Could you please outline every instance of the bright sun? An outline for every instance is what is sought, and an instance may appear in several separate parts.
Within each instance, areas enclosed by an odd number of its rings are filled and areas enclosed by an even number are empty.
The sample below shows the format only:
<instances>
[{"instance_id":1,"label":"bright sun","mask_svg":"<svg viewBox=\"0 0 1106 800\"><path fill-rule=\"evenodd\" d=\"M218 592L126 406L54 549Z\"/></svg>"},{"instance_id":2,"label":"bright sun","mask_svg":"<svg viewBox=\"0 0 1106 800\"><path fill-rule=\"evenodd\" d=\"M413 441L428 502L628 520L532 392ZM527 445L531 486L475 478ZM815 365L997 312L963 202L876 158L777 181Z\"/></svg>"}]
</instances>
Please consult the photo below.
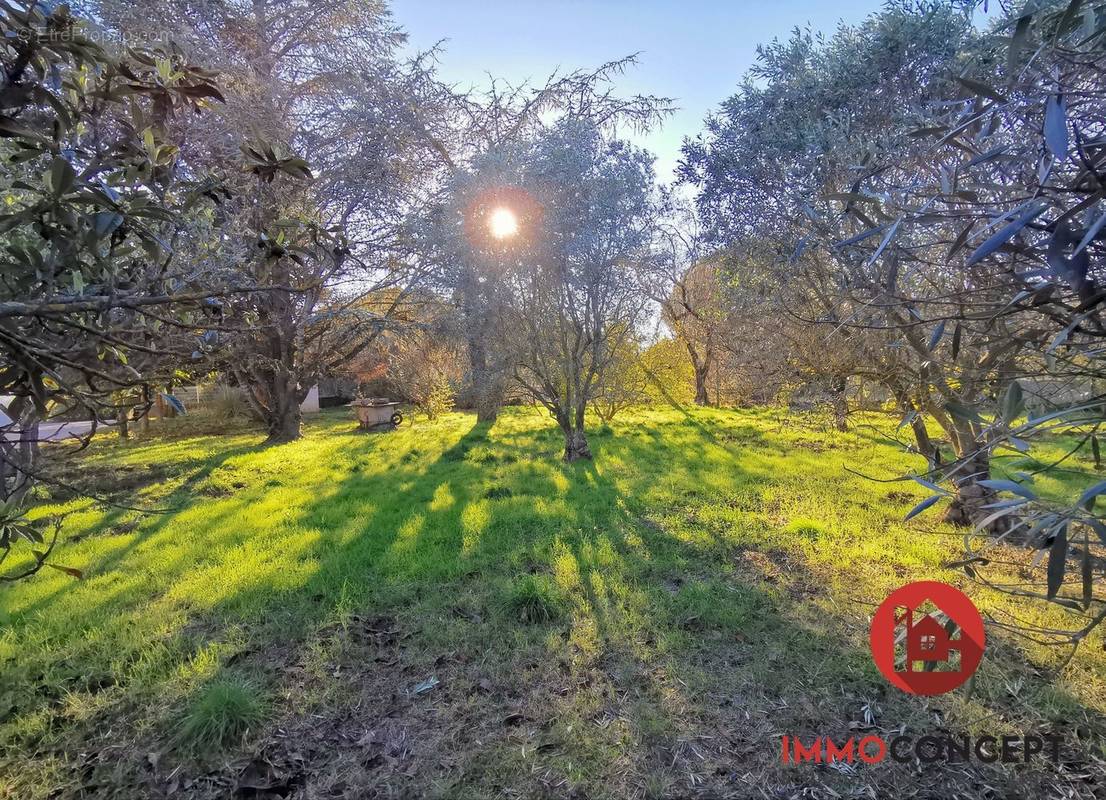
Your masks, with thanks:
<instances>
[{"instance_id":1,"label":"bright sun","mask_svg":"<svg viewBox=\"0 0 1106 800\"><path fill-rule=\"evenodd\" d=\"M518 219L513 211L504 207L494 209L488 219L488 223L491 234L497 239L501 239L513 236L518 232Z\"/></svg>"}]
</instances>

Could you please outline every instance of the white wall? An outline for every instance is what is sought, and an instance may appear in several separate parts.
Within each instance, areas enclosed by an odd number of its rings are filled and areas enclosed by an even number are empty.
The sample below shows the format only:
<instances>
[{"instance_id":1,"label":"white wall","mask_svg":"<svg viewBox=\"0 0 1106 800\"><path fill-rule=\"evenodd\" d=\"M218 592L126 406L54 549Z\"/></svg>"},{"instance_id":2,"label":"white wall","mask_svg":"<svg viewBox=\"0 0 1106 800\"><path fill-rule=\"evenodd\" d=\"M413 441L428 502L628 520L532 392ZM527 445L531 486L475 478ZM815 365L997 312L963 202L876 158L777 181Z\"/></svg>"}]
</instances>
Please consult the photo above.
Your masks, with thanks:
<instances>
[{"instance_id":1,"label":"white wall","mask_svg":"<svg viewBox=\"0 0 1106 800\"><path fill-rule=\"evenodd\" d=\"M309 391L303 402L299 405L302 413L314 413L320 411L319 398L319 388L316 384Z\"/></svg>"}]
</instances>

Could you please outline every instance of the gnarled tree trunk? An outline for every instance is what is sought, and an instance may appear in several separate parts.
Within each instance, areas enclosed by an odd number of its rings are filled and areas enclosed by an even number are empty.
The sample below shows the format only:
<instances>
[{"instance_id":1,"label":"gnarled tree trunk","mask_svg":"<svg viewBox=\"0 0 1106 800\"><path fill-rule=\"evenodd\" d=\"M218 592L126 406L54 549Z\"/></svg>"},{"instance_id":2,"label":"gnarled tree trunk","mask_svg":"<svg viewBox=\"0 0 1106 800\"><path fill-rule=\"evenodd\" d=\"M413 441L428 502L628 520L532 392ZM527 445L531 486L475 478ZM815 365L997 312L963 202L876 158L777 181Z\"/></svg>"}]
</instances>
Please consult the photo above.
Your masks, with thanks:
<instances>
[{"instance_id":1,"label":"gnarled tree trunk","mask_svg":"<svg viewBox=\"0 0 1106 800\"><path fill-rule=\"evenodd\" d=\"M585 432L585 415L586 405L582 404L569 413L553 412L565 438L564 461L569 462L585 459L591 460L592 456Z\"/></svg>"},{"instance_id":2,"label":"gnarled tree trunk","mask_svg":"<svg viewBox=\"0 0 1106 800\"><path fill-rule=\"evenodd\" d=\"M591 459L592 455L583 428L565 430L565 442L564 461L571 462L583 459Z\"/></svg>"},{"instance_id":3,"label":"gnarled tree trunk","mask_svg":"<svg viewBox=\"0 0 1106 800\"><path fill-rule=\"evenodd\" d=\"M0 427L0 502L20 501L31 487L38 454L39 434L39 416L32 403L26 397L18 397L9 405L7 412L13 422L10 426ZM11 439L7 437L12 431L17 435Z\"/></svg>"},{"instance_id":4,"label":"gnarled tree trunk","mask_svg":"<svg viewBox=\"0 0 1106 800\"><path fill-rule=\"evenodd\" d=\"M1001 497L993 490L983 485L979 482L990 477L989 451L978 450L962 458L958 470L952 477L955 493L944 518L945 522L962 527L974 527L995 511L985 507L999 501ZM1002 516L987 525L985 530L994 534L1001 534L1009 529L1012 519L1008 516Z\"/></svg>"},{"instance_id":5,"label":"gnarled tree trunk","mask_svg":"<svg viewBox=\"0 0 1106 800\"><path fill-rule=\"evenodd\" d=\"M996 509L986 507L1001 500L996 491L985 486L980 482L990 479L990 452L975 426L965 421L958 420L953 423L951 432L958 461L947 471L956 492L943 520L951 524L964 527L976 527ZM988 523L983 529L990 533L1000 535L1008 531L1013 522L1013 516L1004 515Z\"/></svg>"},{"instance_id":6,"label":"gnarled tree trunk","mask_svg":"<svg viewBox=\"0 0 1106 800\"><path fill-rule=\"evenodd\" d=\"M502 379L489 365L487 353L482 333L474 331L468 338L468 346L473 399L479 422L491 423L496 420L503 401Z\"/></svg>"},{"instance_id":7,"label":"gnarled tree trunk","mask_svg":"<svg viewBox=\"0 0 1106 800\"><path fill-rule=\"evenodd\" d=\"M275 371L268 369L255 368L248 370L235 368L234 373L252 410L264 422L268 435L266 444L278 444L292 442L300 437L302 417L300 404L308 392L300 388L300 383L291 373L282 369Z\"/></svg>"}]
</instances>

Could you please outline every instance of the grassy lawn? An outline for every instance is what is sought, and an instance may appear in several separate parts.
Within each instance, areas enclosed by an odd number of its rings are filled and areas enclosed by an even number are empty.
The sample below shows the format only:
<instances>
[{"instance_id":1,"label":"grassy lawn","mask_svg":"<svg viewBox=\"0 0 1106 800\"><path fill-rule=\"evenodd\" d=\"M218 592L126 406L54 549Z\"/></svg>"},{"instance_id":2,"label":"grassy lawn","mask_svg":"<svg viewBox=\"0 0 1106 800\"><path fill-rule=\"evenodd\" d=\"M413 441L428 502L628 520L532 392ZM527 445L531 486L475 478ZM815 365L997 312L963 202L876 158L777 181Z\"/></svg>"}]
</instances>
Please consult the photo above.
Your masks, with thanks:
<instances>
[{"instance_id":1,"label":"grassy lawn","mask_svg":"<svg viewBox=\"0 0 1106 800\"><path fill-rule=\"evenodd\" d=\"M110 796L497 797L792 797L813 786L811 797L1090 797L1102 787L1101 761L1075 742L1075 732L1106 733L1106 659L1098 633L1059 675L1052 673L1062 654L994 629L975 686L927 701L892 689L874 668L867 648L868 616L889 591L914 578L963 584L983 611L1002 619L1063 623L1060 611L985 592L942 564L960 554L961 535L940 525L935 511L903 524L904 514L928 493L920 485L866 481L845 467L888 478L918 465L864 421L846 435L787 412L653 409L626 414L593 437L594 463L563 465L559 432L533 409L510 409L491 429L460 412L381 436L357 433L345 411L318 415L295 444L263 449L256 431L202 437L172 426L134 443L102 438L68 476L122 504L170 509L155 516L65 497L39 513L68 512L56 560L87 572L82 582L52 570L0 593L0 796L17 798ZM779 765L779 735L976 731L998 734L1057 728L1068 736L1064 766L862 764L851 770ZM1046 490L1087 476L1059 473L1038 479ZM1064 466L1083 470L1088 461L1076 455Z\"/></svg>"}]
</instances>

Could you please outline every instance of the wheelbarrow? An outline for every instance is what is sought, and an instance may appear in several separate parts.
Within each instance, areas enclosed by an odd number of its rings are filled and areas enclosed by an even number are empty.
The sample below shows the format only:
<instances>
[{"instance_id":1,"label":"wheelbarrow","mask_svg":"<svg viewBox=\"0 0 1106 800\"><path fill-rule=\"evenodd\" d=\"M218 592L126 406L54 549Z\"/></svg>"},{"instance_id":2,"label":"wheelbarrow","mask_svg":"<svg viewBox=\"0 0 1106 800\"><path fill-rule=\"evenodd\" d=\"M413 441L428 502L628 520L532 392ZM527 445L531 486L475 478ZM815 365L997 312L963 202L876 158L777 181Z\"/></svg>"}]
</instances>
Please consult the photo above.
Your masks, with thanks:
<instances>
[{"instance_id":1,"label":"wheelbarrow","mask_svg":"<svg viewBox=\"0 0 1106 800\"><path fill-rule=\"evenodd\" d=\"M349 405L353 410L358 421L360 429L367 431L382 431L393 430L402 422L403 416L398 410L400 403L391 401L386 398L365 398L352 401Z\"/></svg>"}]
</instances>

